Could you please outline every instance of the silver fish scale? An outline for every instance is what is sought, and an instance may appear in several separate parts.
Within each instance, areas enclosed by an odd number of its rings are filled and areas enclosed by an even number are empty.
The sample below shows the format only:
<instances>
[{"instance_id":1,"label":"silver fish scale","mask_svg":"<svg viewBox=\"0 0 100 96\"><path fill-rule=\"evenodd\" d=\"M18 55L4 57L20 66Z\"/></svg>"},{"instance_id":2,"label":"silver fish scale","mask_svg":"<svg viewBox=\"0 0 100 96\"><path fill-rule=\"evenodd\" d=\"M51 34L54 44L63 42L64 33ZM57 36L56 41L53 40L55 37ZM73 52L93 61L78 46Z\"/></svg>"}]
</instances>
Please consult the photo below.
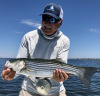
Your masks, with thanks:
<instances>
[{"instance_id":1,"label":"silver fish scale","mask_svg":"<svg viewBox=\"0 0 100 96\"><path fill-rule=\"evenodd\" d=\"M26 67L31 70L34 71L49 70L47 71L52 70L54 70L58 68L59 67L60 68L62 66L57 66L57 63L56 66L54 66L55 64L50 63L52 62L35 62L25 61Z\"/></svg>"},{"instance_id":2,"label":"silver fish scale","mask_svg":"<svg viewBox=\"0 0 100 96\"><path fill-rule=\"evenodd\" d=\"M50 60L43 62L45 61L41 61L37 60L31 61L25 60L26 66L26 67L32 71L45 71L43 70L50 71L54 71L56 69L61 69L67 72L73 72L78 71L77 68L67 64L62 64L64 65L59 64L59 62L49 61Z\"/></svg>"}]
</instances>

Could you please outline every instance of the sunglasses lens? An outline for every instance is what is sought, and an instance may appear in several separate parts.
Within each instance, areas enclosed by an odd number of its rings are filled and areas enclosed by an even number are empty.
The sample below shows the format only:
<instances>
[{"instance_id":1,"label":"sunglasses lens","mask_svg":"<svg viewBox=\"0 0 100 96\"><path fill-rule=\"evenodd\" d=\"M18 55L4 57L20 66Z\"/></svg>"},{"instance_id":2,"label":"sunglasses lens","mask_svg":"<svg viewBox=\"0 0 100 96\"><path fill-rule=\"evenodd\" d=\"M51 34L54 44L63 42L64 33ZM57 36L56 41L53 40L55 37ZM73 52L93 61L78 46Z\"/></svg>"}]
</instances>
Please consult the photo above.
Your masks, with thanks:
<instances>
[{"instance_id":1,"label":"sunglasses lens","mask_svg":"<svg viewBox=\"0 0 100 96\"><path fill-rule=\"evenodd\" d=\"M55 17L47 17L46 15L42 15L42 21L48 21L48 19L51 23L55 23L59 21L60 20L53 18Z\"/></svg>"},{"instance_id":2,"label":"sunglasses lens","mask_svg":"<svg viewBox=\"0 0 100 96\"><path fill-rule=\"evenodd\" d=\"M55 23L55 18L50 18L50 22L52 23Z\"/></svg>"},{"instance_id":3,"label":"sunglasses lens","mask_svg":"<svg viewBox=\"0 0 100 96\"><path fill-rule=\"evenodd\" d=\"M47 21L47 18L44 14L42 17L42 21Z\"/></svg>"}]
</instances>

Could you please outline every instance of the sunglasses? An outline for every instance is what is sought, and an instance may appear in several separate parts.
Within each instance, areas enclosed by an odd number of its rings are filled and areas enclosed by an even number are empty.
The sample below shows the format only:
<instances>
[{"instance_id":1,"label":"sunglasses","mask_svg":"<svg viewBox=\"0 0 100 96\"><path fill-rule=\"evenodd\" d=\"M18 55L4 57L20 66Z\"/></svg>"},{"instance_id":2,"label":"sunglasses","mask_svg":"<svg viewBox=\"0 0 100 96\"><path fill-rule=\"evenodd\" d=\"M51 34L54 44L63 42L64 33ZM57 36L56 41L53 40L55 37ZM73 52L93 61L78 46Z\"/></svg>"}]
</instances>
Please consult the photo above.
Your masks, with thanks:
<instances>
[{"instance_id":1,"label":"sunglasses","mask_svg":"<svg viewBox=\"0 0 100 96\"><path fill-rule=\"evenodd\" d=\"M56 23L61 19L56 19L53 17L49 17L45 15L42 15L42 21L46 21L47 23L48 19L51 23Z\"/></svg>"}]
</instances>

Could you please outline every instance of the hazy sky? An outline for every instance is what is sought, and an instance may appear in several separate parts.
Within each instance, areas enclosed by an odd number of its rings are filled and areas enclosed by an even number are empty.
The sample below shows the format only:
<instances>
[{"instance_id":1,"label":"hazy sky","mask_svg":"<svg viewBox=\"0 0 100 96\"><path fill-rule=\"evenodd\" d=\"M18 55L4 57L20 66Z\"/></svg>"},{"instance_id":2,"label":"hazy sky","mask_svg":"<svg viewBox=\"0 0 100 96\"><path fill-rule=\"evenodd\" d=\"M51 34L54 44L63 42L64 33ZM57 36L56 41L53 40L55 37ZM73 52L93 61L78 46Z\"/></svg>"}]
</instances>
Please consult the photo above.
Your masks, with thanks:
<instances>
[{"instance_id":1,"label":"hazy sky","mask_svg":"<svg viewBox=\"0 0 100 96\"><path fill-rule=\"evenodd\" d=\"M43 11L44 8L46 4L51 3L55 3L61 5L63 9L64 13L63 23L60 29L65 35L69 37L70 41L69 59L70 58L100 58L100 0L0 0L0 57L16 57L22 38L27 32L34 30L39 26L41 25L41 16L39 16Z\"/></svg>"}]
</instances>

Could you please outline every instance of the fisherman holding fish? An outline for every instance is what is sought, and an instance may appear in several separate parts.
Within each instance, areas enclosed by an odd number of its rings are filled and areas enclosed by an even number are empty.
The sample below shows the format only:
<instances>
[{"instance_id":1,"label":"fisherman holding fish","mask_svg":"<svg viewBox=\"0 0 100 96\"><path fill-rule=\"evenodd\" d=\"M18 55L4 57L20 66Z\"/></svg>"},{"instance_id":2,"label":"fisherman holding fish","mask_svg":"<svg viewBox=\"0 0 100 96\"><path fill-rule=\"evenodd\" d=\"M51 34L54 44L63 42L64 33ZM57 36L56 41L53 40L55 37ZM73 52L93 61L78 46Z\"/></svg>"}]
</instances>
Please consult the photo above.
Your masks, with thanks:
<instances>
[{"instance_id":1,"label":"fisherman holding fish","mask_svg":"<svg viewBox=\"0 0 100 96\"><path fill-rule=\"evenodd\" d=\"M18 58L35 58L52 59L61 58L63 62L67 63L68 52L69 50L70 42L67 36L64 35L58 28L62 25L63 19L63 11L60 5L57 5L53 3L51 3L46 5L42 14L42 23L40 27L39 27L35 30L29 32L25 34L22 40L17 57ZM53 78L48 78L48 80L36 77L32 77L32 80L26 76L25 77L22 85L22 89L19 94L19 96L44 96L42 95L49 96L66 96L65 88L64 87L63 82L68 79L69 76L68 76L64 70L59 69L55 69L52 74L53 74ZM5 67L3 71L2 72L2 76L4 80L9 81L17 77L18 73L11 68L8 68L8 67L6 64ZM39 92L39 91L36 87L36 86L40 81L40 83L46 81L50 80L52 87L51 85L50 91L44 94L45 93ZM40 88L43 88L39 90L41 90L44 88L42 87Z\"/></svg>"}]
</instances>

